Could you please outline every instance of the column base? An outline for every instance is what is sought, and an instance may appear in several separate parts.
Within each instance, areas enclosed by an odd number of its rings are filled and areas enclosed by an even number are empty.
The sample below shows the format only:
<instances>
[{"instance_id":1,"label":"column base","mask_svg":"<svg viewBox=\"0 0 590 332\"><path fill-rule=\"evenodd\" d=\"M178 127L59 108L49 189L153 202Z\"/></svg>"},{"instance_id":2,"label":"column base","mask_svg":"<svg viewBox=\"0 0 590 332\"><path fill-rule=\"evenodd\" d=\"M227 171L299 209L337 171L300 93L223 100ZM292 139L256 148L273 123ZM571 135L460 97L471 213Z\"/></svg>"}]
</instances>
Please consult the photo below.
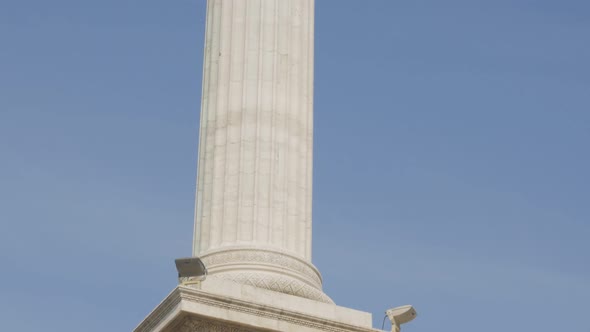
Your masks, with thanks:
<instances>
[{"instance_id":1,"label":"column base","mask_svg":"<svg viewBox=\"0 0 590 332\"><path fill-rule=\"evenodd\" d=\"M333 304L334 303L327 295L322 292L322 281L320 273L311 263L284 252L271 249L264 249L248 247L230 247L207 252L199 256L208 270L209 278L231 281L242 284L305 298L321 302Z\"/></svg>"}]
</instances>

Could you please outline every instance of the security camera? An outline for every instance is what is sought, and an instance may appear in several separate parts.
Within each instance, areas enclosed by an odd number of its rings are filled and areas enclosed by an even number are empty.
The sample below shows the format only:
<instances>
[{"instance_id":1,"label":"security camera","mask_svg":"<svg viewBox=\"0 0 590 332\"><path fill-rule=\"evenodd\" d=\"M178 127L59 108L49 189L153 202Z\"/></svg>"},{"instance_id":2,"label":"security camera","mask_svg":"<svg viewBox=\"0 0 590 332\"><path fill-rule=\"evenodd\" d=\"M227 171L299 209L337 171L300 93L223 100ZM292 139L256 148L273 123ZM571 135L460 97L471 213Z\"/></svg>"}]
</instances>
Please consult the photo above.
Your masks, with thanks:
<instances>
[{"instance_id":1,"label":"security camera","mask_svg":"<svg viewBox=\"0 0 590 332\"><path fill-rule=\"evenodd\" d=\"M416 310L410 305L406 305L404 306L398 307L387 310L386 313L387 317L390 319L392 326L392 332L400 332L400 325L404 324L413 320L417 315Z\"/></svg>"}]
</instances>

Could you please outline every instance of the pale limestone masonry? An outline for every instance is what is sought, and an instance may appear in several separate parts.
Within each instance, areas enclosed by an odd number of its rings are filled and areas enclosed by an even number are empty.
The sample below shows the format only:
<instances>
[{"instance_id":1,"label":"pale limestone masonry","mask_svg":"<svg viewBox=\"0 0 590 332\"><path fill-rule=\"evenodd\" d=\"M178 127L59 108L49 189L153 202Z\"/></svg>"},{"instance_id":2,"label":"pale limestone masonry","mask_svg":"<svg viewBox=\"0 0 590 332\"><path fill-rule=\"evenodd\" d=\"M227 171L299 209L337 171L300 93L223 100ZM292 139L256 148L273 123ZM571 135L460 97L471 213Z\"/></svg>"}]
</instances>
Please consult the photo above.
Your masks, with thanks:
<instances>
[{"instance_id":1,"label":"pale limestone masonry","mask_svg":"<svg viewBox=\"0 0 590 332\"><path fill-rule=\"evenodd\" d=\"M322 278L311 262L311 225L313 108L314 0L208 0L196 205L193 255L200 257L210 273L200 284L176 287L140 324L134 332L256 332L260 331L317 332L374 332L371 314L338 306L322 292Z\"/></svg>"},{"instance_id":2,"label":"pale limestone masonry","mask_svg":"<svg viewBox=\"0 0 590 332\"><path fill-rule=\"evenodd\" d=\"M332 302L321 290L321 275L311 264L313 111L314 43L314 0L209 0L207 8L206 38L199 150L194 242L193 254L202 258L209 270L211 276L326 302Z\"/></svg>"},{"instance_id":3,"label":"pale limestone masonry","mask_svg":"<svg viewBox=\"0 0 590 332\"><path fill-rule=\"evenodd\" d=\"M379 332L371 327L372 323L372 314L330 304L315 301L295 296L283 294L254 287L221 280L207 279L200 285L189 287L180 286L173 290L155 310L136 328L133 332L203 332L207 331L228 332L256 332L260 331L307 332Z\"/></svg>"}]
</instances>

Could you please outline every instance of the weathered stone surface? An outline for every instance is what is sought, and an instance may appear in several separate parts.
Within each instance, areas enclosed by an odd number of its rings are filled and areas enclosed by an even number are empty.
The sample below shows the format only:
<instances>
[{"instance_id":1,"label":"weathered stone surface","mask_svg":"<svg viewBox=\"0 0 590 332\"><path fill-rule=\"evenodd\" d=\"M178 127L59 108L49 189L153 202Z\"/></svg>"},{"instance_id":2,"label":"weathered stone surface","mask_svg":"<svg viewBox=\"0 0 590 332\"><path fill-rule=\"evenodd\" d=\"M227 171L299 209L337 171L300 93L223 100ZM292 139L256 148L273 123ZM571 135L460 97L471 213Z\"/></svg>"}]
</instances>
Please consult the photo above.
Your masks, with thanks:
<instances>
[{"instance_id":1,"label":"weathered stone surface","mask_svg":"<svg viewBox=\"0 0 590 332\"><path fill-rule=\"evenodd\" d=\"M193 255L203 257L212 276L330 303L329 297L322 293L321 277L311 263L312 217L313 100L314 58L314 0L208 0L202 103L201 113L194 243ZM231 252L232 261L217 262L223 251ZM270 265L262 266L262 259L269 258Z\"/></svg>"},{"instance_id":2,"label":"weathered stone surface","mask_svg":"<svg viewBox=\"0 0 590 332\"><path fill-rule=\"evenodd\" d=\"M198 332L202 331L231 332L283 331L291 332L374 332L371 314L337 306L322 291L322 277L311 261L311 199L312 185L314 0L208 0L205 56L194 241L193 255L201 257L209 272L207 279L192 287L179 286L136 328L134 332Z\"/></svg>"},{"instance_id":3,"label":"weathered stone surface","mask_svg":"<svg viewBox=\"0 0 590 332\"><path fill-rule=\"evenodd\" d=\"M133 331L138 332L163 332L180 331L185 332L208 331L286 331L308 332L317 331L344 332L373 332L378 331L371 328L372 320L371 314L312 300L218 279L208 279L198 285L189 287L179 286Z\"/></svg>"},{"instance_id":4,"label":"weathered stone surface","mask_svg":"<svg viewBox=\"0 0 590 332\"><path fill-rule=\"evenodd\" d=\"M188 317L183 320L178 326L173 327L170 331L181 332L257 332L252 329L247 329L234 325L225 322L223 323L216 321L199 318L198 315L194 317Z\"/></svg>"}]
</instances>

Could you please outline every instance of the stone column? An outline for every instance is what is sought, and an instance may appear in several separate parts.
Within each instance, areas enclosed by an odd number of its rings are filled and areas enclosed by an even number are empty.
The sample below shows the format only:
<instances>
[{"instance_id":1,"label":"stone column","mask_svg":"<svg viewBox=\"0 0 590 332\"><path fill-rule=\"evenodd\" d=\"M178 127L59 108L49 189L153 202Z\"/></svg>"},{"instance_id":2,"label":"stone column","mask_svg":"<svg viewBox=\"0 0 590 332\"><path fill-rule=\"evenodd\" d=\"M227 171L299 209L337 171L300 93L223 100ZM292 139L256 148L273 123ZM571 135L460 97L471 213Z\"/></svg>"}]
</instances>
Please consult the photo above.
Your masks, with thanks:
<instances>
[{"instance_id":1,"label":"stone column","mask_svg":"<svg viewBox=\"0 0 590 332\"><path fill-rule=\"evenodd\" d=\"M211 277L225 279L326 302L332 301L321 292L321 276L311 263L313 109L314 0L208 0L202 105L201 113L194 242L194 255L200 257L207 266Z\"/></svg>"}]
</instances>

